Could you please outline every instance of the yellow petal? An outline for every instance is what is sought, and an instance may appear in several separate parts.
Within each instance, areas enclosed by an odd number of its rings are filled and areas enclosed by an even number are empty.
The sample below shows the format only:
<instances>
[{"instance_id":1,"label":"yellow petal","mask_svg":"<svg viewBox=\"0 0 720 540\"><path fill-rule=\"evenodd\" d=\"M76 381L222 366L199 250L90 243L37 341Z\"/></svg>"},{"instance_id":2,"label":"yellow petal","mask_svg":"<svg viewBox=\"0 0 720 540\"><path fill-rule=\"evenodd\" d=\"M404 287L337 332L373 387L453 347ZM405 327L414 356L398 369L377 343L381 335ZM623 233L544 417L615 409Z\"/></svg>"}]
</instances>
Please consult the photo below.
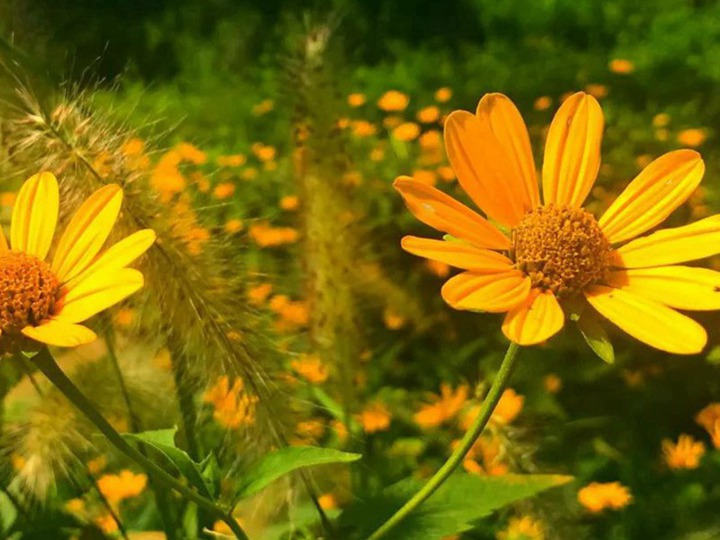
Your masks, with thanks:
<instances>
[{"instance_id":1,"label":"yellow petal","mask_svg":"<svg viewBox=\"0 0 720 540\"><path fill-rule=\"evenodd\" d=\"M148 250L152 246L156 239L156 235L154 231L150 229L145 229L132 234L115 244L98 257L86 270L70 281L67 285L68 290L73 288L78 284L96 272L113 272L129 265Z\"/></svg>"},{"instance_id":2,"label":"yellow petal","mask_svg":"<svg viewBox=\"0 0 720 540\"><path fill-rule=\"evenodd\" d=\"M522 194L518 193L523 206L529 209L536 208L540 203L537 175L528 130L519 111L512 101L504 95L499 93L492 93L484 95L477 106L476 114L482 123L486 123L507 157L507 166L512 171L511 175L516 178L517 188L524 187Z\"/></svg>"},{"instance_id":3,"label":"yellow petal","mask_svg":"<svg viewBox=\"0 0 720 540\"><path fill-rule=\"evenodd\" d=\"M452 307L456 309L492 312L506 312L525 300L530 292L530 279L517 269L492 273L464 272L448 280L444 285L441 292L444 300Z\"/></svg>"},{"instance_id":4,"label":"yellow petal","mask_svg":"<svg viewBox=\"0 0 720 540\"><path fill-rule=\"evenodd\" d=\"M677 150L663 155L652 162L634 179L613 203L598 222L610 243L620 242L641 234L662 222L677 208L684 203L700 183L705 169L703 161L697 152L690 150Z\"/></svg>"},{"instance_id":5,"label":"yellow petal","mask_svg":"<svg viewBox=\"0 0 720 540\"><path fill-rule=\"evenodd\" d=\"M520 345L528 346L544 342L561 330L564 324L564 313L555 296L551 291L541 291L534 289L523 303L508 312L502 326L502 331L508 339Z\"/></svg>"},{"instance_id":6,"label":"yellow petal","mask_svg":"<svg viewBox=\"0 0 720 540\"><path fill-rule=\"evenodd\" d=\"M98 253L107 239L117 218L122 203L123 193L119 186L112 184L99 189L84 202L68 225L60 240L53 262L52 268L61 282L67 282L86 268Z\"/></svg>"},{"instance_id":7,"label":"yellow petal","mask_svg":"<svg viewBox=\"0 0 720 540\"><path fill-rule=\"evenodd\" d=\"M89 329L83 326L64 322L56 320L49 320L36 327L29 326L24 328L21 332L26 336L34 340L48 345L62 347L75 347L89 343L97 339L96 334Z\"/></svg>"},{"instance_id":8,"label":"yellow petal","mask_svg":"<svg viewBox=\"0 0 720 540\"><path fill-rule=\"evenodd\" d=\"M653 347L670 353L681 354L697 354L705 347L707 335L703 327L695 321L660 303L623 289L618 289L602 286L594 286L584 293L588 301L598 312L634 338Z\"/></svg>"},{"instance_id":9,"label":"yellow petal","mask_svg":"<svg viewBox=\"0 0 720 540\"><path fill-rule=\"evenodd\" d=\"M625 268L637 268L670 265L705 258L720 253L720 215L715 215L689 225L661 230L644 237L636 239L619 248L616 252L619 258L616 265Z\"/></svg>"},{"instance_id":10,"label":"yellow petal","mask_svg":"<svg viewBox=\"0 0 720 540\"><path fill-rule=\"evenodd\" d=\"M604 123L602 110L595 98L582 92L578 92L565 100L557 112L550 126L545 149L542 175L544 200L546 204L568 205L574 207L580 207L590 191L595 180L600 166L600 152Z\"/></svg>"},{"instance_id":11,"label":"yellow petal","mask_svg":"<svg viewBox=\"0 0 720 540\"><path fill-rule=\"evenodd\" d=\"M464 269L497 272L511 269L513 264L510 259L499 253L485 249L477 248L459 241L449 241L428 239L411 236L405 236L401 243L403 249L415 255L429 259L439 261L454 267Z\"/></svg>"},{"instance_id":12,"label":"yellow petal","mask_svg":"<svg viewBox=\"0 0 720 540\"><path fill-rule=\"evenodd\" d=\"M680 266L662 267L612 271L609 275L608 282L613 287L622 289L677 309L702 311L720 309L720 272L704 268Z\"/></svg>"},{"instance_id":13,"label":"yellow petal","mask_svg":"<svg viewBox=\"0 0 720 540\"><path fill-rule=\"evenodd\" d=\"M504 225L511 227L517 224L525 213L535 207L529 196L526 181L523 177L522 165L514 161L516 157L513 148L507 148L503 144L493 132L493 125L502 121L502 112L489 110L498 100L490 97L479 105L480 114L476 116L466 111L456 111L450 114L445 123L444 139L448 158L461 186L474 202L481 209L491 218ZM499 133L505 138L507 128Z\"/></svg>"},{"instance_id":14,"label":"yellow petal","mask_svg":"<svg viewBox=\"0 0 720 540\"><path fill-rule=\"evenodd\" d=\"M44 260L51 245L58 218L59 206L59 192L57 180L53 174L48 172L42 172L31 177L24 183L19 192L14 206L11 221L11 246L13 250L20 251L33 255L39 259Z\"/></svg>"},{"instance_id":15,"label":"yellow petal","mask_svg":"<svg viewBox=\"0 0 720 540\"><path fill-rule=\"evenodd\" d=\"M84 321L103 310L123 300L140 289L144 283L143 275L138 271L133 269L123 268L114 272L104 272L94 273L67 292L58 302L55 307L55 319L70 323L76 323Z\"/></svg>"},{"instance_id":16,"label":"yellow petal","mask_svg":"<svg viewBox=\"0 0 720 540\"><path fill-rule=\"evenodd\" d=\"M503 250L510 248L511 244L510 239L477 213L439 190L425 184L415 181L408 177L398 177L393 184L403 197L409 210L422 222L436 229L472 243L479 247Z\"/></svg>"}]
</instances>

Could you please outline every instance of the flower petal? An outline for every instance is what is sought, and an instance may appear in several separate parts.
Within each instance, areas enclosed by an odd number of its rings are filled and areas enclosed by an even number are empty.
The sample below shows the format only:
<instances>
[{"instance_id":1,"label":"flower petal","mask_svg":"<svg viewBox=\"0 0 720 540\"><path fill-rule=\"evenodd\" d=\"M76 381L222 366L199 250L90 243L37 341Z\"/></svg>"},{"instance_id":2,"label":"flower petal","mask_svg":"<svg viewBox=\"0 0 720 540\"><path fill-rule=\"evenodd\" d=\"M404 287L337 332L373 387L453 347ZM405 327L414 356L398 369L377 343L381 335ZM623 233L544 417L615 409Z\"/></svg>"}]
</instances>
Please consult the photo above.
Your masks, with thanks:
<instances>
[{"instance_id":1,"label":"flower petal","mask_svg":"<svg viewBox=\"0 0 720 540\"><path fill-rule=\"evenodd\" d=\"M706 330L697 322L660 303L623 289L618 289L602 286L592 286L585 294L588 301L598 312L634 338L653 347L670 353L681 354L697 354L703 349L707 341Z\"/></svg>"},{"instance_id":2,"label":"flower petal","mask_svg":"<svg viewBox=\"0 0 720 540\"><path fill-rule=\"evenodd\" d=\"M456 111L450 114L445 123L444 139L448 158L461 186L477 206L491 218L504 225L512 227L518 223L526 212L534 208L527 194L526 184L517 165L512 162L513 158L492 131L488 104L478 105L484 111L479 117L466 111ZM495 122L499 121L496 114Z\"/></svg>"},{"instance_id":3,"label":"flower petal","mask_svg":"<svg viewBox=\"0 0 720 540\"><path fill-rule=\"evenodd\" d=\"M98 272L89 276L67 292L56 304L53 318L69 323L76 323L84 321L103 310L121 301L140 289L145 282L142 273L133 269L123 268L114 272Z\"/></svg>"},{"instance_id":4,"label":"flower petal","mask_svg":"<svg viewBox=\"0 0 720 540\"><path fill-rule=\"evenodd\" d=\"M565 100L553 119L549 130L545 149L542 176L544 204L568 205L574 207L580 207L590 191L596 178L600 165L600 152L604 123L603 114L599 104L595 98L582 92L578 92Z\"/></svg>"},{"instance_id":5,"label":"flower petal","mask_svg":"<svg viewBox=\"0 0 720 540\"><path fill-rule=\"evenodd\" d=\"M412 254L429 259L436 260L457 268L479 271L486 271L497 272L511 269L513 264L510 259L499 253L490 250L478 248L460 241L451 241L427 239L413 236L405 236L401 242L402 248Z\"/></svg>"},{"instance_id":6,"label":"flower petal","mask_svg":"<svg viewBox=\"0 0 720 540\"><path fill-rule=\"evenodd\" d=\"M56 320L49 320L36 327L30 326L23 328L22 333L29 338L48 345L62 347L75 347L89 343L97 339L96 334L89 329L83 326L64 322Z\"/></svg>"},{"instance_id":7,"label":"flower petal","mask_svg":"<svg viewBox=\"0 0 720 540\"><path fill-rule=\"evenodd\" d=\"M513 185L518 191L517 195L526 211L536 208L540 203L539 190L536 170L528 130L518 109L508 97L499 93L490 93L484 95L477 106L476 115L482 122L486 123L507 157L504 163L508 169L509 175L515 178ZM502 159L500 155L495 159ZM521 185L525 190L520 190Z\"/></svg>"},{"instance_id":8,"label":"flower petal","mask_svg":"<svg viewBox=\"0 0 720 540\"><path fill-rule=\"evenodd\" d=\"M72 288L95 273L102 271L107 273L116 271L129 265L148 250L152 246L156 239L156 235L154 231L150 229L145 229L134 233L113 245L102 254L83 272L67 283L68 290Z\"/></svg>"},{"instance_id":9,"label":"flower petal","mask_svg":"<svg viewBox=\"0 0 720 540\"><path fill-rule=\"evenodd\" d=\"M685 226L660 230L644 237L636 239L617 249L617 266L625 268L637 268L670 265L705 258L720 253L720 215L715 215Z\"/></svg>"},{"instance_id":10,"label":"flower petal","mask_svg":"<svg viewBox=\"0 0 720 540\"><path fill-rule=\"evenodd\" d=\"M701 181L705 168L703 161L697 152L690 150L678 150L667 153L653 161L633 180L608 209L599 221L600 226L608 239L612 243L620 242L641 234L662 222L677 208L683 204L697 187Z\"/></svg>"},{"instance_id":11,"label":"flower petal","mask_svg":"<svg viewBox=\"0 0 720 540\"><path fill-rule=\"evenodd\" d=\"M511 247L510 239L477 213L439 190L425 184L413 180L409 177L398 177L393 185L403 197L409 210L422 222L436 229L472 243L479 247L503 250Z\"/></svg>"},{"instance_id":12,"label":"flower petal","mask_svg":"<svg viewBox=\"0 0 720 540\"><path fill-rule=\"evenodd\" d=\"M520 345L534 345L546 341L562 329L565 319L563 311L552 291L542 291L534 289L523 303L508 312L502 325L502 331L508 339Z\"/></svg>"},{"instance_id":13,"label":"flower petal","mask_svg":"<svg viewBox=\"0 0 720 540\"><path fill-rule=\"evenodd\" d=\"M29 178L23 185L19 192L14 205L11 221L11 246L13 250L20 251L33 255L39 259L44 260L50 248L57 223L59 208L59 192L57 180L51 172L42 172Z\"/></svg>"},{"instance_id":14,"label":"flower petal","mask_svg":"<svg viewBox=\"0 0 720 540\"><path fill-rule=\"evenodd\" d=\"M520 271L515 269L506 271L490 273L464 272L448 280L444 285L441 292L443 299L452 307L456 309L492 312L506 312L525 300L530 292L531 280Z\"/></svg>"},{"instance_id":15,"label":"flower petal","mask_svg":"<svg viewBox=\"0 0 720 540\"><path fill-rule=\"evenodd\" d=\"M656 301L676 309L705 311L720 309L720 272L704 268L681 266L663 267L612 271L607 279L610 285Z\"/></svg>"},{"instance_id":16,"label":"flower petal","mask_svg":"<svg viewBox=\"0 0 720 540\"><path fill-rule=\"evenodd\" d=\"M99 252L110 233L119 213L122 202L123 192L118 185L112 184L99 189L84 202L68 225L60 240L53 262L52 268L61 282L67 282L86 268Z\"/></svg>"}]
</instances>

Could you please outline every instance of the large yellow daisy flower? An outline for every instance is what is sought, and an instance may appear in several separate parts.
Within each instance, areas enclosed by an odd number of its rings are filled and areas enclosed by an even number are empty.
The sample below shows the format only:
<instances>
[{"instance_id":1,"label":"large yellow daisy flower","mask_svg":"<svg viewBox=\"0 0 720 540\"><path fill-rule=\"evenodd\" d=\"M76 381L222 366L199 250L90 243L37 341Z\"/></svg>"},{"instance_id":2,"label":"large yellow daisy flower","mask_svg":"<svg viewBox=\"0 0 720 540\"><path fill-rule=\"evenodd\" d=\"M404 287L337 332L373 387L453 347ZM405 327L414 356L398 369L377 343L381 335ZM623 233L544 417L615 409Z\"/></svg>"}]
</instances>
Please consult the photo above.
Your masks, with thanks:
<instances>
[{"instance_id":1,"label":"large yellow daisy flower","mask_svg":"<svg viewBox=\"0 0 720 540\"><path fill-rule=\"evenodd\" d=\"M675 310L720 310L720 273L708 269L676 265L720 253L720 214L686 226L662 230L637 238L659 224L685 202L701 181L705 166L698 152L686 150L671 151L652 162L630 183L599 220L582 208L598 173L604 118L596 99L582 92L570 96L556 113L547 136L542 174L542 203L527 129L517 108L504 94L486 94L480 101L475 115L465 111L452 112L445 125L445 141L449 159L464 191L485 214L487 219L439 190L406 177L397 178L395 184L413 215L426 224L451 236L442 241L408 236L401 241L405 251L465 270L444 283L441 296L455 309L506 313L501 329L510 340L524 346L546 341L563 327L566 317L563 307L579 305L588 312L587 304L634 338L664 351L689 355L702 350L708 338L702 325Z\"/></svg>"},{"instance_id":2,"label":"large yellow daisy flower","mask_svg":"<svg viewBox=\"0 0 720 540\"><path fill-rule=\"evenodd\" d=\"M79 324L132 294L143 286L143 274L127 266L146 251L155 241L155 233L151 230L137 231L100 254L119 213L123 196L121 187L109 184L95 192L79 209L60 238L51 263L45 262L53 240L59 212L59 193L57 180L53 174L44 172L28 178L19 192L12 212L10 246L0 229L0 352L12 352L29 345L29 340L55 346L72 347L93 341L97 337L91 330Z\"/></svg>"}]
</instances>

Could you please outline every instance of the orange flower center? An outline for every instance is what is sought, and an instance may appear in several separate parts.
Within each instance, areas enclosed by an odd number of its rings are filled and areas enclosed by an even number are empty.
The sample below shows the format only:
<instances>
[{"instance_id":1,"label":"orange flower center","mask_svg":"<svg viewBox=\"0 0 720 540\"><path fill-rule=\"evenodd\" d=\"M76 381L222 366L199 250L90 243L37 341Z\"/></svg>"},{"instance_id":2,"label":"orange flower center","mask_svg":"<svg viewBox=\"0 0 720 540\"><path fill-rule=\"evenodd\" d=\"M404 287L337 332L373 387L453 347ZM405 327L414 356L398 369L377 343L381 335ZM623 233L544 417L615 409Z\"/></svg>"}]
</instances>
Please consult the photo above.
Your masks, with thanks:
<instances>
[{"instance_id":1,"label":"orange flower center","mask_svg":"<svg viewBox=\"0 0 720 540\"><path fill-rule=\"evenodd\" d=\"M4 333L19 333L26 325L36 325L49 316L58 296L60 287L57 279L48 264L27 253L8 251L0 256L0 329Z\"/></svg>"},{"instance_id":2,"label":"orange flower center","mask_svg":"<svg viewBox=\"0 0 720 540\"><path fill-rule=\"evenodd\" d=\"M611 247L594 217L583 209L551 205L539 207L527 213L513 232L514 250L515 260L518 268L531 278L533 287L551 291L560 297L569 297L579 292L585 287L603 279L609 266Z\"/></svg>"}]
</instances>

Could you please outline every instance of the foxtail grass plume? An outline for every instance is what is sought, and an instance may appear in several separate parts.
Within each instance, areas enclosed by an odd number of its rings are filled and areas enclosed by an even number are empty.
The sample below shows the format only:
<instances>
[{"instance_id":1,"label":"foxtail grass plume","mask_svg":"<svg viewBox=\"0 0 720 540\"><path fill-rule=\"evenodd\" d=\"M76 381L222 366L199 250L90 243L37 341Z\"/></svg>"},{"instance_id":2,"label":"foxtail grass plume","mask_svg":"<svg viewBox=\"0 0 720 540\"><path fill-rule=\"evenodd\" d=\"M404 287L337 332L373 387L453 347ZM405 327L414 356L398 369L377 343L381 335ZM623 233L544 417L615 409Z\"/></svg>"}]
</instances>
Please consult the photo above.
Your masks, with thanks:
<instances>
[{"instance_id":1,"label":"foxtail grass plume","mask_svg":"<svg viewBox=\"0 0 720 540\"><path fill-rule=\"evenodd\" d=\"M642 235L657 226L688 199L700 182L705 168L700 155L692 150L674 150L652 161L624 190L599 220L582 206L598 175L604 119L600 106L594 97L580 92L566 99L553 119L547 137L542 174L542 201L527 129L516 106L503 94L486 94L479 102L476 113L453 111L445 125L445 140L449 160L464 191L487 218L436 189L403 176L394 182L411 212L422 222L446 234L445 241L405 236L401 246L411 253L464 270L447 281L442 289L443 300L456 309L506 314L501 329L510 340L521 345L533 345L549 339L563 328L567 311L582 324L593 319L593 309L639 341L670 353L689 354L701 352L708 338L702 325L677 310L720 310L720 273L708 269L678 265L720 253L720 214L692 224Z\"/></svg>"},{"instance_id":2,"label":"foxtail grass plume","mask_svg":"<svg viewBox=\"0 0 720 540\"><path fill-rule=\"evenodd\" d=\"M127 267L155 242L155 233L149 228L132 234L102 253L102 249L113 227L121 207L123 192L119 186L112 184L98 190L80 207L60 238L51 263L46 262L53 241L59 209L59 188L55 176L47 171L33 176L25 182L19 192L13 209L9 244L0 229L0 348L4 353L25 350L28 340L58 347L73 347L91 342L97 337L93 331L80 324L96 314L121 301L141 288L144 282L143 274Z\"/></svg>"}]
</instances>

